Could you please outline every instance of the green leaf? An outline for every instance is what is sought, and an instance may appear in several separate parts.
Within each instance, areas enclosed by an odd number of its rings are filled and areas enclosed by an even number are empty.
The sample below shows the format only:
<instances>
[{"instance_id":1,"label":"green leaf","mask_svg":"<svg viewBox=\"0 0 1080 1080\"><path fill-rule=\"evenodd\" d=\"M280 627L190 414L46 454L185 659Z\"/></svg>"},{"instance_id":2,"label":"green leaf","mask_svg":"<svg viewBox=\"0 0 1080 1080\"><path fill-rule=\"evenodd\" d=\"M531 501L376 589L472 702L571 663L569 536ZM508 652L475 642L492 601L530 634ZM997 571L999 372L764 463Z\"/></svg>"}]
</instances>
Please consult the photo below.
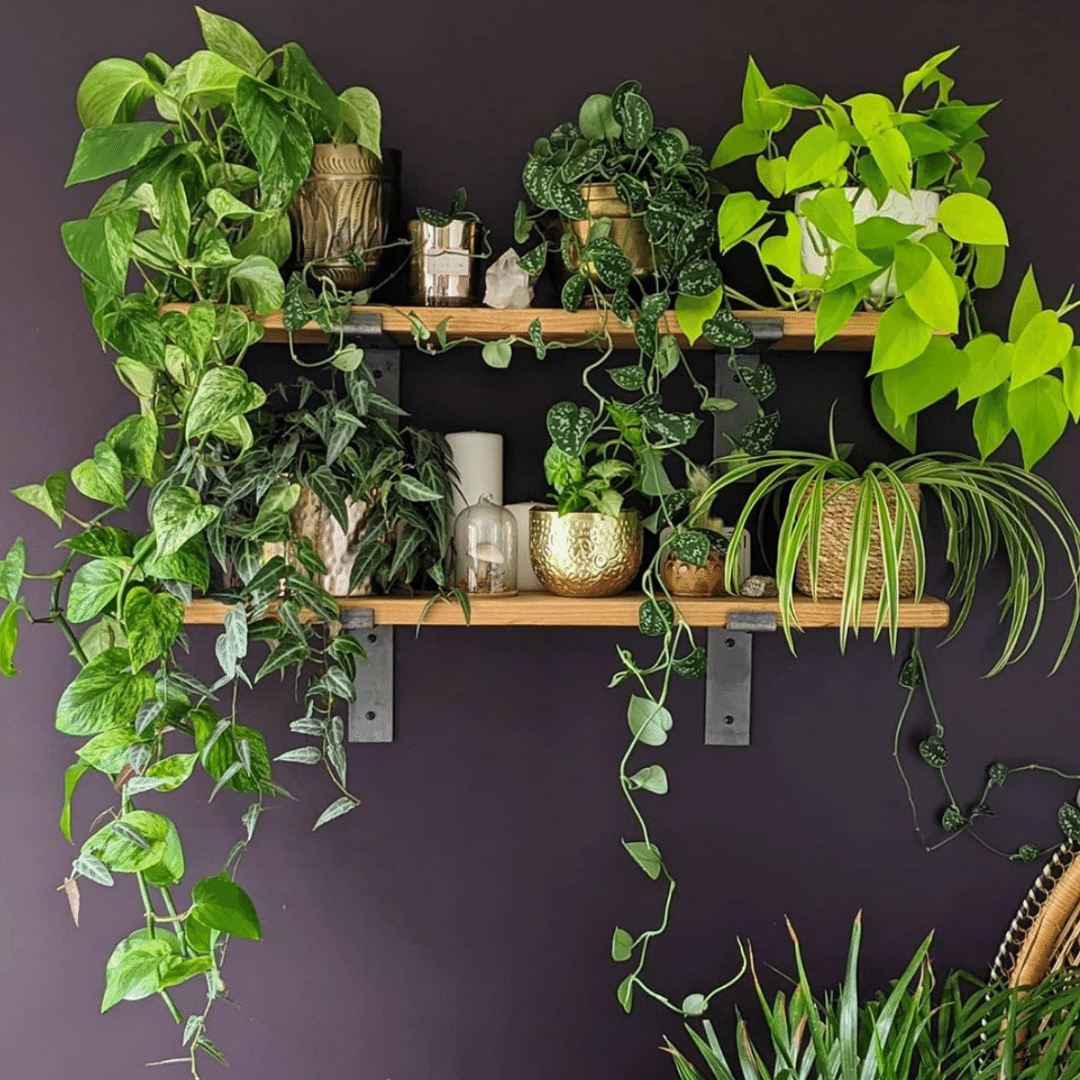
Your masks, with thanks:
<instances>
[{"instance_id":1,"label":"green leaf","mask_svg":"<svg viewBox=\"0 0 1080 1080\"><path fill-rule=\"evenodd\" d=\"M676 530L670 538L670 547L675 556L684 562L699 566L704 566L710 554L711 546L709 538L700 532L688 530Z\"/></svg>"},{"instance_id":2,"label":"green leaf","mask_svg":"<svg viewBox=\"0 0 1080 1080\"><path fill-rule=\"evenodd\" d=\"M617 989L617 1000L627 1014L631 1013L632 1005L633 988L636 980L634 975L629 975L620 983Z\"/></svg>"},{"instance_id":3,"label":"green leaf","mask_svg":"<svg viewBox=\"0 0 1080 1080\"><path fill-rule=\"evenodd\" d=\"M1080 420L1080 347L1074 346L1069 352L1062 363L1065 402L1068 406L1074 422Z\"/></svg>"},{"instance_id":4,"label":"green leaf","mask_svg":"<svg viewBox=\"0 0 1080 1080\"><path fill-rule=\"evenodd\" d=\"M163 887L174 884L183 878L184 870L184 857L175 825L167 817L147 811L134 810L123 814L89 837L82 846L82 852L94 855L111 871L126 873L142 872L149 883Z\"/></svg>"},{"instance_id":5,"label":"green leaf","mask_svg":"<svg viewBox=\"0 0 1080 1080\"><path fill-rule=\"evenodd\" d=\"M680 293L675 300L675 311L677 320L681 329L691 344L697 341L701 336L704 325L716 314L723 300L723 288L721 287L704 297L693 297Z\"/></svg>"},{"instance_id":6,"label":"green leaf","mask_svg":"<svg viewBox=\"0 0 1080 1080\"><path fill-rule=\"evenodd\" d=\"M62 809L59 821L59 827L62 834L69 843L73 843L71 822L72 800L76 788L81 778L90 769L89 765L80 762L70 766L65 770L64 781L64 795Z\"/></svg>"},{"instance_id":7,"label":"green leaf","mask_svg":"<svg viewBox=\"0 0 1080 1080\"><path fill-rule=\"evenodd\" d=\"M65 734L82 736L94 734L108 728L132 723L140 705L154 694L154 680L146 673L133 674L130 670L130 657L125 649L113 648L104 651L91 660L64 691L57 708L56 728Z\"/></svg>"},{"instance_id":8,"label":"green leaf","mask_svg":"<svg viewBox=\"0 0 1080 1080\"><path fill-rule=\"evenodd\" d=\"M1028 321L1015 346L1012 363L1012 387L1014 391L1025 384L1038 378L1062 364L1073 345L1074 333L1070 325L1061 322L1056 312L1046 310L1037 312Z\"/></svg>"},{"instance_id":9,"label":"green leaf","mask_svg":"<svg viewBox=\"0 0 1080 1080\"><path fill-rule=\"evenodd\" d=\"M768 140L767 132L752 129L743 124L738 124L733 127L723 136L712 157L709 167L716 169L747 156L760 153L765 150Z\"/></svg>"},{"instance_id":10,"label":"green leaf","mask_svg":"<svg viewBox=\"0 0 1080 1080\"><path fill-rule=\"evenodd\" d=\"M202 879L192 888L192 911L200 921L213 929L239 937L252 940L261 940L261 928L255 908L247 894L223 874Z\"/></svg>"},{"instance_id":11,"label":"green leaf","mask_svg":"<svg viewBox=\"0 0 1080 1080\"><path fill-rule=\"evenodd\" d=\"M815 350L820 348L837 334L846 324L853 314L861 299L859 289L850 284L824 294L819 302L815 322Z\"/></svg>"},{"instance_id":12,"label":"green leaf","mask_svg":"<svg viewBox=\"0 0 1080 1080\"><path fill-rule=\"evenodd\" d=\"M169 580L187 582L204 591L208 589L210 581L209 553L206 540L200 533L188 539L176 552L164 556L156 552L144 564L145 573L149 576L161 580Z\"/></svg>"},{"instance_id":13,"label":"green leaf","mask_svg":"<svg viewBox=\"0 0 1080 1080\"><path fill-rule=\"evenodd\" d=\"M228 277L230 284L235 284L239 290L242 300L256 315L266 315L281 307L285 297L285 286L278 266L270 259L262 255L249 255L229 270Z\"/></svg>"},{"instance_id":14,"label":"green leaf","mask_svg":"<svg viewBox=\"0 0 1080 1080\"><path fill-rule=\"evenodd\" d=\"M942 63L953 55L959 47L954 47L938 53L922 64L918 69L905 75L903 82L903 93L906 99L917 87L923 85L928 76L935 72Z\"/></svg>"},{"instance_id":15,"label":"green leaf","mask_svg":"<svg viewBox=\"0 0 1080 1080\"><path fill-rule=\"evenodd\" d=\"M124 419L107 433L105 440L116 454L120 462L123 475L132 479L142 479L151 484L157 481L159 468L157 459L159 431L156 420L151 416L137 414Z\"/></svg>"},{"instance_id":16,"label":"green leaf","mask_svg":"<svg viewBox=\"0 0 1080 1080\"><path fill-rule=\"evenodd\" d=\"M358 800L350 796L342 796L326 808L320 815L312 827L313 832L325 824L355 809L359 804Z\"/></svg>"},{"instance_id":17,"label":"green leaf","mask_svg":"<svg viewBox=\"0 0 1080 1080\"><path fill-rule=\"evenodd\" d=\"M913 312L905 297L900 297L882 314L874 342L870 374L874 374L903 366L921 355L930 343L933 336L932 328L921 318Z\"/></svg>"},{"instance_id":18,"label":"green leaf","mask_svg":"<svg viewBox=\"0 0 1080 1080\"><path fill-rule=\"evenodd\" d=\"M756 198L752 193L743 191L726 195L717 213L717 227L721 252L725 253L743 239L763 217L769 206L766 201Z\"/></svg>"},{"instance_id":19,"label":"green leaf","mask_svg":"<svg viewBox=\"0 0 1080 1080\"><path fill-rule=\"evenodd\" d=\"M83 78L77 92L77 109L80 120L86 128L131 120L138 109L156 90L146 70L134 61L120 58L110 58L96 63Z\"/></svg>"},{"instance_id":20,"label":"green leaf","mask_svg":"<svg viewBox=\"0 0 1080 1080\"><path fill-rule=\"evenodd\" d=\"M819 125L809 129L793 145L789 154L784 190L789 193L818 183L832 176L845 164L850 152L850 146L839 139L831 126Z\"/></svg>"},{"instance_id":21,"label":"green leaf","mask_svg":"<svg viewBox=\"0 0 1080 1080\"><path fill-rule=\"evenodd\" d=\"M1058 822L1062 832L1067 839L1074 842L1080 839L1080 811L1076 806L1067 803L1062 805L1058 812Z\"/></svg>"},{"instance_id":22,"label":"green leaf","mask_svg":"<svg viewBox=\"0 0 1080 1080\"><path fill-rule=\"evenodd\" d=\"M649 699L633 695L628 704L627 719L631 732L638 741L648 746L659 746L664 744L673 725L673 720L669 711L664 707Z\"/></svg>"},{"instance_id":23,"label":"green leaf","mask_svg":"<svg viewBox=\"0 0 1080 1080\"><path fill-rule=\"evenodd\" d=\"M886 128L867 138L867 144L874 161L891 188L906 196L910 194L911 186L911 149L903 135L896 128Z\"/></svg>"},{"instance_id":24,"label":"green leaf","mask_svg":"<svg viewBox=\"0 0 1080 1080\"><path fill-rule=\"evenodd\" d=\"M993 289L1001 282L1004 273L1006 249L1004 245L976 245L976 259L973 275L973 280L975 287L983 289Z\"/></svg>"},{"instance_id":25,"label":"green leaf","mask_svg":"<svg viewBox=\"0 0 1080 1080\"><path fill-rule=\"evenodd\" d=\"M616 928L613 934L611 950L612 959L617 962L624 962L631 959L633 952L633 939L628 932L620 928Z\"/></svg>"},{"instance_id":26,"label":"green leaf","mask_svg":"<svg viewBox=\"0 0 1080 1080\"><path fill-rule=\"evenodd\" d=\"M755 168L759 181L768 193L775 198L780 198L785 192L787 165L787 157L780 157L771 159L761 156L755 161Z\"/></svg>"},{"instance_id":27,"label":"green leaf","mask_svg":"<svg viewBox=\"0 0 1080 1080\"><path fill-rule=\"evenodd\" d=\"M144 775L150 779L162 781L156 789L161 792L169 792L179 787L191 776L199 756L196 752L172 755L161 759L147 768Z\"/></svg>"},{"instance_id":28,"label":"green leaf","mask_svg":"<svg viewBox=\"0 0 1080 1080\"><path fill-rule=\"evenodd\" d=\"M623 142L632 150L640 150L647 144L654 131L654 122L652 110L647 101L641 94L631 90L622 96L620 102L620 114Z\"/></svg>"},{"instance_id":29,"label":"green leaf","mask_svg":"<svg viewBox=\"0 0 1080 1080\"><path fill-rule=\"evenodd\" d=\"M973 193L960 192L947 196L941 203L938 212L938 221L943 230L956 241L977 245L998 245L1007 246L1009 242L1006 226L998 209L987 199Z\"/></svg>"},{"instance_id":30,"label":"green leaf","mask_svg":"<svg viewBox=\"0 0 1080 1080\"><path fill-rule=\"evenodd\" d=\"M1012 369L1015 346L1002 342L996 334L984 333L968 342L963 351L967 364L966 372L958 387L958 407L994 389L1009 379Z\"/></svg>"},{"instance_id":31,"label":"green leaf","mask_svg":"<svg viewBox=\"0 0 1080 1080\"><path fill-rule=\"evenodd\" d=\"M14 655L18 642L18 615L21 608L15 604L8 604L0 617L0 673L7 678L14 678L18 673L18 669L14 665Z\"/></svg>"},{"instance_id":32,"label":"green leaf","mask_svg":"<svg viewBox=\"0 0 1080 1080\"><path fill-rule=\"evenodd\" d=\"M1007 384L1003 384L979 397L973 416L972 426L981 457L984 461L1004 442L1012 428L1010 419L1008 402L1009 394Z\"/></svg>"},{"instance_id":33,"label":"green leaf","mask_svg":"<svg viewBox=\"0 0 1080 1080\"><path fill-rule=\"evenodd\" d=\"M714 347L739 350L751 347L756 339L752 326L735 316L729 309L721 308L709 319L704 324L702 329L705 337Z\"/></svg>"},{"instance_id":34,"label":"green leaf","mask_svg":"<svg viewBox=\"0 0 1080 1080\"><path fill-rule=\"evenodd\" d=\"M135 932L117 945L107 963L105 975L105 990L101 1005L101 1013L105 1012L123 1000L141 1000L163 989L163 970L169 962L180 958L180 947L177 938L169 932L156 929L152 938L146 929Z\"/></svg>"},{"instance_id":35,"label":"green leaf","mask_svg":"<svg viewBox=\"0 0 1080 1080\"><path fill-rule=\"evenodd\" d=\"M99 614L115 599L124 576L124 569L116 563L102 559L96 559L80 567L73 576L65 612L69 622L76 624L89 621Z\"/></svg>"},{"instance_id":36,"label":"green leaf","mask_svg":"<svg viewBox=\"0 0 1080 1080\"><path fill-rule=\"evenodd\" d=\"M948 755L946 745L943 739L938 736L932 736L920 742L918 748L919 754L927 764L936 769L944 769L948 764Z\"/></svg>"},{"instance_id":37,"label":"green leaf","mask_svg":"<svg viewBox=\"0 0 1080 1080\"><path fill-rule=\"evenodd\" d=\"M13 489L12 494L25 503L44 513L59 526L63 523L63 511L66 506L66 501L68 478L65 473L56 472L49 475L43 484L30 484Z\"/></svg>"},{"instance_id":38,"label":"green leaf","mask_svg":"<svg viewBox=\"0 0 1080 1080\"><path fill-rule=\"evenodd\" d=\"M707 1000L705 996L699 993L695 993L686 996L681 1005L681 1011L687 1016L695 1017L703 1015L707 1008Z\"/></svg>"},{"instance_id":39,"label":"green leaf","mask_svg":"<svg viewBox=\"0 0 1080 1080\"><path fill-rule=\"evenodd\" d=\"M227 423L234 418L265 404L266 396L262 388L249 380L243 371L235 367L213 367L204 375L193 398L188 412L186 424L186 436L189 441L194 441Z\"/></svg>"},{"instance_id":40,"label":"green leaf","mask_svg":"<svg viewBox=\"0 0 1080 1080\"><path fill-rule=\"evenodd\" d=\"M964 373L963 357L951 340L944 337L934 337L919 357L901 367L884 371L881 375L883 392L897 420L902 421L941 399L956 389Z\"/></svg>"},{"instance_id":41,"label":"green leaf","mask_svg":"<svg viewBox=\"0 0 1080 1080\"><path fill-rule=\"evenodd\" d=\"M269 56L254 36L239 23L196 6L196 10L206 47L254 77L258 76Z\"/></svg>"},{"instance_id":42,"label":"green leaf","mask_svg":"<svg viewBox=\"0 0 1080 1080\"><path fill-rule=\"evenodd\" d=\"M445 496L440 492L423 483L414 477L405 475L396 482L395 489L405 499L412 502L439 502L444 500Z\"/></svg>"},{"instance_id":43,"label":"green leaf","mask_svg":"<svg viewBox=\"0 0 1080 1080\"><path fill-rule=\"evenodd\" d=\"M130 257L139 215L138 209L118 211L86 219L66 222L61 225L61 237L68 255L84 274L113 295L120 295L125 287Z\"/></svg>"},{"instance_id":44,"label":"green leaf","mask_svg":"<svg viewBox=\"0 0 1080 1080\"><path fill-rule=\"evenodd\" d=\"M141 585L129 590L125 600L123 615L133 670L137 671L153 660L165 658L183 628L184 606L178 599L166 593L152 593Z\"/></svg>"},{"instance_id":45,"label":"green leaf","mask_svg":"<svg viewBox=\"0 0 1080 1080\"><path fill-rule=\"evenodd\" d=\"M166 490L155 500L151 514L151 521L157 541L157 556L163 557L175 554L190 539L218 518L220 507L202 505L197 492L189 487L174 487Z\"/></svg>"},{"instance_id":46,"label":"green leaf","mask_svg":"<svg viewBox=\"0 0 1080 1080\"><path fill-rule=\"evenodd\" d=\"M659 849L654 845L638 841L630 842L623 840L623 847L650 879L657 880L663 869L662 859Z\"/></svg>"},{"instance_id":47,"label":"green leaf","mask_svg":"<svg viewBox=\"0 0 1080 1080\"><path fill-rule=\"evenodd\" d=\"M590 409L578 406L571 402L560 402L550 408L547 415L547 429L553 443L566 454L572 457L580 456L592 432L596 422L596 416Z\"/></svg>"},{"instance_id":48,"label":"green leaf","mask_svg":"<svg viewBox=\"0 0 1080 1080\"><path fill-rule=\"evenodd\" d=\"M503 340L486 343L482 348L482 358L488 366L500 369L508 367L512 358L512 347L508 341Z\"/></svg>"},{"instance_id":49,"label":"green leaf","mask_svg":"<svg viewBox=\"0 0 1080 1080\"><path fill-rule=\"evenodd\" d=\"M913 312L933 329L954 334L958 330L959 310L958 298L952 282L952 277L937 258L931 258L922 276L905 290L904 297Z\"/></svg>"},{"instance_id":50,"label":"green leaf","mask_svg":"<svg viewBox=\"0 0 1080 1080\"><path fill-rule=\"evenodd\" d=\"M126 725L122 727L111 728L95 736L77 750L77 755L82 762L99 771L110 775L119 773L128 762L130 751L139 741L132 726Z\"/></svg>"},{"instance_id":51,"label":"green leaf","mask_svg":"<svg viewBox=\"0 0 1080 1080\"><path fill-rule=\"evenodd\" d=\"M206 772L219 783L233 765L241 761L238 748L240 742L247 742L251 769L240 768L225 781L230 789L241 792L252 793L264 790L272 775L272 769L264 737L259 731L244 725L225 722L225 727L220 729L221 720L209 707L203 706L190 713L195 730L196 742Z\"/></svg>"},{"instance_id":52,"label":"green leaf","mask_svg":"<svg viewBox=\"0 0 1080 1080\"><path fill-rule=\"evenodd\" d=\"M1043 306L1032 267L1029 265L1015 299L1011 314L1008 333L1009 342L1016 343L1032 318L1041 311Z\"/></svg>"},{"instance_id":53,"label":"green leaf","mask_svg":"<svg viewBox=\"0 0 1080 1080\"><path fill-rule=\"evenodd\" d=\"M663 636L674 624L674 609L668 601L659 601L652 599L647 599L639 607L639 629L642 635L656 637Z\"/></svg>"},{"instance_id":54,"label":"green leaf","mask_svg":"<svg viewBox=\"0 0 1080 1080\"><path fill-rule=\"evenodd\" d=\"M140 161L161 139L164 134L173 129L171 124L155 121L143 121L132 123L90 127L81 136L65 186L69 186L99 179L128 169Z\"/></svg>"},{"instance_id":55,"label":"green leaf","mask_svg":"<svg viewBox=\"0 0 1080 1080\"><path fill-rule=\"evenodd\" d=\"M115 451L105 442L100 442L95 445L93 458L82 461L72 469L71 476L72 482L80 493L93 500L119 507L125 506L122 465Z\"/></svg>"},{"instance_id":56,"label":"green leaf","mask_svg":"<svg viewBox=\"0 0 1080 1080\"><path fill-rule=\"evenodd\" d=\"M824 188L812 199L803 199L799 204L799 212L818 229L821 234L838 243L854 247L857 243L853 208L844 190L839 188Z\"/></svg>"},{"instance_id":57,"label":"green leaf","mask_svg":"<svg viewBox=\"0 0 1080 1080\"><path fill-rule=\"evenodd\" d=\"M663 767L659 765L652 765L644 768L627 778L629 785L635 789L642 789L658 795L665 795L669 790L667 774Z\"/></svg>"},{"instance_id":58,"label":"green leaf","mask_svg":"<svg viewBox=\"0 0 1080 1080\"><path fill-rule=\"evenodd\" d=\"M1066 404L1061 380L1052 375L1043 375L1016 388L1015 382L1007 398L1008 419L1020 442L1025 468L1029 470L1051 449L1064 432L1068 419L1068 408Z\"/></svg>"},{"instance_id":59,"label":"green leaf","mask_svg":"<svg viewBox=\"0 0 1080 1080\"><path fill-rule=\"evenodd\" d=\"M380 102L373 92L363 87L349 87L339 95L339 103L341 119L341 128L338 133L339 140L349 134L360 145L381 159L381 141L382 119Z\"/></svg>"},{"instance_id":60,"label":"green leaf","mask_svg":"<svg viewBox=\"0 0 1080 1080\"><path fill-rule=\"evenodd\" d=\"M584 101L579 111L578 126L583 137L588 140L614 139L619 136L621 129L613 114L611 97L603 94L593 94Z\"/></svg>"},{"instance_id":61,"label":"green leaf","mask_svg":"<svg viewBox=\"0 0 1080 1080\"><path fill-rule=\"evenodd\" d=\"M25 541L20 537L15 540L4 559L0 563L0 599L13 601L17 599L25 571L26 555Z\"/></svg>"},{"instance_id":62,"label":"green leaf","mask_svg":"<svg viewBox=\"0 0 1080 1080\"><path fill-rule=\"evenodd\" d=\"M748 57L747 67L744 79L741 100L743 123L749 129L762 132L779 130L789 121L791 112L789 107L770 99L770 88L752 57Z\"/></svg>"}]
</instances>

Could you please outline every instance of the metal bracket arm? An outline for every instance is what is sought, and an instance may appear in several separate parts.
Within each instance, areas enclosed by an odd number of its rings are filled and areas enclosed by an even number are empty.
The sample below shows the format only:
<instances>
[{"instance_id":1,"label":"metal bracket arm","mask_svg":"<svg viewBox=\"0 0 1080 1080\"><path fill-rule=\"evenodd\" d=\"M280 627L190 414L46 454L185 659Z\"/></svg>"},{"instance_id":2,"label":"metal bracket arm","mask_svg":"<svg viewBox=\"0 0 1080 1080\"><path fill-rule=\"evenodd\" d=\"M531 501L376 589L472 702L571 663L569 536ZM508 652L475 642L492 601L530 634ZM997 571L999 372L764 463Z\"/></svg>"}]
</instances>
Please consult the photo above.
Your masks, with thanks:
<instances>
[{"instance_id":1,"label":"metal bracket arm","mask_svg":"<svg viewBox=\"0 0 1080 1080\"><path fill-rule=\"evenodd\" d=\"M776 615L770 612L732 612L728 617L726 628L712 628L708 629L705 707L705 745L744 746L750 744L752 668L752 645L754 633L775 631Z\"/></svg>"}]
</instances>

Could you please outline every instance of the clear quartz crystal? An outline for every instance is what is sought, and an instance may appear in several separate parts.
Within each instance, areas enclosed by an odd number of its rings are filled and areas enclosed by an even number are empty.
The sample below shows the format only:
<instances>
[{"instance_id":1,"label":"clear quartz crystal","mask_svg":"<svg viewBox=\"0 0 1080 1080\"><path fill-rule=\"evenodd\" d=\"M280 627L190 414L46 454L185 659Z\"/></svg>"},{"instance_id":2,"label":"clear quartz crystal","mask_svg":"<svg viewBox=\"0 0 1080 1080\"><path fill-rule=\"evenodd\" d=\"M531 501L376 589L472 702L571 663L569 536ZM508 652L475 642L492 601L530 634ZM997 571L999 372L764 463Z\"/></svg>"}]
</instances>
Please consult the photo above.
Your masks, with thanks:
<instances>
[{"instance_id":1,"label":"clear quartz crystal","mask_svg":"<svg viewBox=\"0 0 1080 1080\"><path fill-rule=\"evenodd\" d=\"M472 596L509 596L517 593L517 528L513 514L483 495L478 502L462 511L456 519L454 533L455 555L455 584Z\"/></svg>"}]
</instances>

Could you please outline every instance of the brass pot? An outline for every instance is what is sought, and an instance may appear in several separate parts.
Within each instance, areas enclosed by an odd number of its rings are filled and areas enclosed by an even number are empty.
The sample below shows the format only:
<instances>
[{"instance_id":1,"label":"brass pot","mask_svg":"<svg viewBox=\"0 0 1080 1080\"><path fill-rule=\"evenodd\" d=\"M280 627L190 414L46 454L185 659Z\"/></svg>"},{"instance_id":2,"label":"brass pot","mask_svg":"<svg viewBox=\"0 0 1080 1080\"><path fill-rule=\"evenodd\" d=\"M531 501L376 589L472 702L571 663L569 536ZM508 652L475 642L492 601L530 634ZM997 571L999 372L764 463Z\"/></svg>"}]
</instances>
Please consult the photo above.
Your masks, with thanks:
<instances>
[{"instance_id":1,"label":"brass pot","mask_svg":"<svg viewBox=\"0 0 1080 1080\"><path fill-rule=\"evenodd\" d=\"M726 560L714 550L710 550L706 563L702 566L683 561L670 551L666 554L661 567L661 578L666 588L672 595L685 597L702 596L709 597L727 595L724 584Z\"/></svg>"},{"instance_id":2,"label":"brass pot","mask_svg":"<svg viewBox=\"0 0 1080 1080\"><path fill-rule=\"evenodd\" d=\"M530 558L537 577L544 588L558 595L574 597L600 597L616 595L626 589L638 572L642 558L642 526L637 511L625 511L617 518L593 512L559 514L555 508L533 508L530 512Z\"/></svg>"},{"instance_id":3,"label":"brass pot","mask_svg":"<svg viewBox=\"0 0 1080 1080\"><path fill-rule=\"evenodd\" d=\"M409 221L409 235L412 245L410 260L410 297L413 304L428 306L465 306L477 303L481 263L482 226L475 220L455 220L442 227L419 220Z\"/></svg>"},{"instance_id":4,"label":"brass pot","mask_svg":"<svg viewBox=\"0 0 1080 1080\"><path fill-rule=\"evenodd\" d=\"M375 283L391 223L396 214L397 186L400 169L400 153L386 149L381 162L370 150L353 143L315 145L310 175L295 197L291 209L296 226L296 259L303 265L311 264L314 273L348 289L363 289ZM355 266L345 257L354 253L363 253L363 265Z\"/></svg>"},{"instance_id":5,"label":"brass pot","mask_svg":"<svg viewBox=\"0 0 1080 1080\"><path fill-rule=\"evenodd\" d=\"M640 279L651 277L657 268L643 216L632 216L630 207L618 198L614 184L599 183L582 185L579 190L588 207L588 219L570 221L568 225L578 248L585 246L592 223L603 218L611 220L610 236L631 262L633 277ZM586 268L592 281L601 284L594 266L588 264ZM571 269L576 269L574 244L570 253Z\"/></svg>"},{"instance_id":6,"label":"brass pot","mask_svg":"<svg viewBox=\"0 0 1080 1080\"><path fill-rule=\"evenodd\" d=\"M839 599L843 597L848 557L853 529L855 510L862 484L833 480L824 484L824 499L817 574L817 594L819 598ZM870 598L880 597L885 579L879 516L875 506L871 516L871 533L863 596ZM902 548L897 571L900 598L914 596L916 582L915 553L909 531ZM812 594L808 546L803 546L797 562L795 580L796 589L807 596ZM890 525L895 523L897 510L896 491L891 483L882 483ZM918 484L909 483L904 486L917 512L921 505L921 490Z\"/></svg>"}]
</instances>

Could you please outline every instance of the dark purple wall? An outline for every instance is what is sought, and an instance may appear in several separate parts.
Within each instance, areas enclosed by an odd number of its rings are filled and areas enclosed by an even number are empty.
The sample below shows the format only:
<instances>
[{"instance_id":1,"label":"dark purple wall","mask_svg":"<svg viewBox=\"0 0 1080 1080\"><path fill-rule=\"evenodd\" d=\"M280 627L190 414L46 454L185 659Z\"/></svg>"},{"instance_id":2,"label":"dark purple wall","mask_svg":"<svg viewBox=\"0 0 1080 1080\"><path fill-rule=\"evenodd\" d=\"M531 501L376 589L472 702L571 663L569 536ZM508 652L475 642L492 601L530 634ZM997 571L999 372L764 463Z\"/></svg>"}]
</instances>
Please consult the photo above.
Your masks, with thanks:
<instances>
[{"instance_id":1,"label":"dark purple wall","mask_svg":"<svg viewBox=\"0 0 1080 1080\"><path fill-rule=\"evenodd\" d=\"M263 914L264 944L235 943L227 970L236 1007L220 1006L213 1031L241 1080L412 1080L669 1076L656 1045L679 1024L645 1002L627 1019L613 1000L618 973L606 954L612 925L649 926L659 899L617 844L631 827L614 778L625 736L624 695L605 690L622 632L434 629L398 635L396 743L349 750L362 809L312 837L309 823L329 798L325 785L296 766L284 779L303 799L267 815L241 875ZM522 4L420 0L369 3L221 0L268 44L298 38L336 86L360 82L381 94L387 140L406 154L405 203L441 203L462 183L505 247L524 151L587 94L639 76L663 123L678 123L709 148L736 117L745 55L752 51L769 77L847 93L894 90L902 73L949 44L965 46L950 66L969 101L1006 100L990 121L990 174L1014 238L1007 289L1034 260L1046 296L1057 299L1077 271L1075 63L1080 28L1072 1L960 0L871 5L689 0ZM702 747L702 686L678 687L672 742L657 754L672 776L673 794L651 804L659 840L681 884L673 930L654 955L657 984L676 998L728 976L740 934L769 962L789 966L783 914L795 919L820 979L838 978L853 912L865 909L867 983L894 976L924 933L936 926L940 962L983 970L1035 870L996 860L964 838L932 857L914 839L889 752L899 694L887 650L861 641L841 660L831 633L808 635L795 661L777 638L757 642L753 747L737 750ZM90 193L61 187L79 131L73 100L81 74L98 58L155 50L174 60L198 46L197 20L186 2L43 1L7 13L0 78L3 159L0 418L0 489L38 479L87 455L95 438L130 407L95 341L58 234L59 221L84 213ZM0 755L0 1074L21 1080L115 1080L143 1076L142 1063L173 1052L175 1031L153 1001L97 1015L104 960L115 941L137 926L138 900L127 881L111 896L88 884L77 931L56 888L72 856L56 829L62 769L73 759L73 742L52 729L54 701L75 670L58 635L46 629L25 635L19 681L0 687L5 752ZM931 660L964 791L973 792L988 759L1033 756L1080 768L1074 728L1080 678L1075 657L1048 683L1049 645L993 682L980 681L997 641L990 592L968 631ZM458 352L452 358L406 359L405 404L430 426L495 428L510 436L508 499L541 495L538 460L545 406L575 387L577 364L565 353L496 373ZM834 398L842 433L868 454L881 445L868 418L863 357L797 354L777 359L786 444L819 447ZM224 792L211 809L195 784L177 814L196 875L215 871L237 835L245 799ZM1005 847L1052 838L1054 808L1073 791L1017 782L988 832ZM0 501L0 549L22 533L44 569L57 532L32 510ZM292 710L276 688L260 689L247 706L278 751ZM1070 431L1042 468L1077 509L1076 433ZM111 794L88 783L77 798L76 828L82 836ZM926 425L927 445L955 444L961 428L946 405ZM195 652L211 656L212 631L193 633ZM746 986L713 1011L726 1020ZM934 808L934 784L918 783Z\"/></svg>"}]
</instances>

